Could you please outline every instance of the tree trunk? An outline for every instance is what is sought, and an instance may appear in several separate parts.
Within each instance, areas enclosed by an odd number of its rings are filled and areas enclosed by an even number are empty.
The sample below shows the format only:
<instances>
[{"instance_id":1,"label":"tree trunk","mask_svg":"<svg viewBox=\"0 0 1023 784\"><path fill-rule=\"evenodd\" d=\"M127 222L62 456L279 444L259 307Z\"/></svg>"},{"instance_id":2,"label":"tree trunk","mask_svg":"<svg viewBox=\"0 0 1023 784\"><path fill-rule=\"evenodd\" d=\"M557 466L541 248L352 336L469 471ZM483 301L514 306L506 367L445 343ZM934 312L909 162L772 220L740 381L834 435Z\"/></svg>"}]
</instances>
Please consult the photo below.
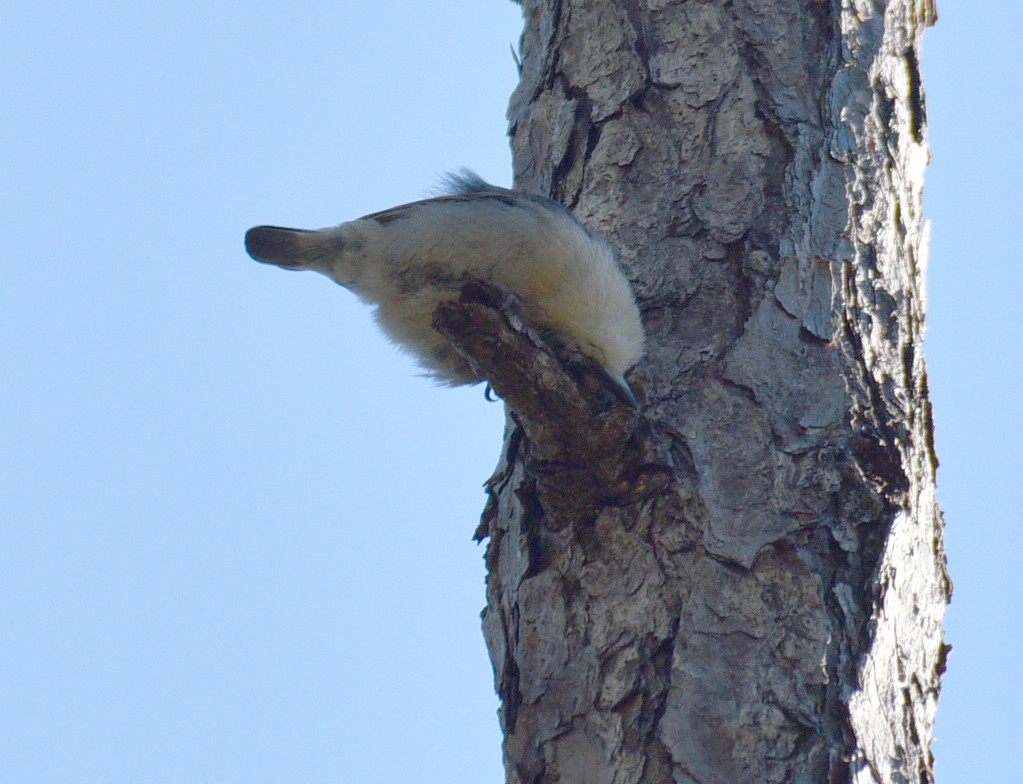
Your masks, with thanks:
<instances>
[{"instance_id":1,"label":"tree trunk","mask_svg":"<svg viewBox=\"0 0 1023 784\"><path fill-rule=\"evenodd\" d=\"M481 535L489 535L485 631L500 694L507 781L516 784L932 782L930 741L945 652L940 625L951 588L944 569L942 518L935 499L935 458L922 341L924 310L921 186L928 155L918 57L920 34L935 18L929 0L785 2L781 0L523 0L522 78L509 107L517 187L557 198L619 249L644 313L648 354L630 380L644 401L639 416L604 403L572 402L549 417L552 398L529 400L495 384L511 411L503 461L492 479Z\"/></svg>"}]
</instances>

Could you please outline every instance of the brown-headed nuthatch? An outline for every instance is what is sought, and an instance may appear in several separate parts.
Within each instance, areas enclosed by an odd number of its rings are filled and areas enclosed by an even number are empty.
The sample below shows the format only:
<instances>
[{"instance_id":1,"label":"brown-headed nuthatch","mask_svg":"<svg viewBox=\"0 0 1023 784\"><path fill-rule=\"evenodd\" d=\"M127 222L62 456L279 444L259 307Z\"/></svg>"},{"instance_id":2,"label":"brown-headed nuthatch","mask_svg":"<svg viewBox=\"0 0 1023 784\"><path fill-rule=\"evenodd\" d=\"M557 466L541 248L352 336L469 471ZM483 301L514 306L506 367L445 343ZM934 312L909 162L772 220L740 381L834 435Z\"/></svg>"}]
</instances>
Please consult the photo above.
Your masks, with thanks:
<instances>
[{"instance_id":1,"label":"brown-headed nuthatch","mask_svg":"<svg viewBox=\"0 0 1023 784\"><path fill-rule=\"evenodd\" d=\"M430 376L450 385L471 384L482 380L431 323L437 304L458 297L463 283L474 278L498 284L520 295L528 321L542 333L596 361L628 400L635 401L623 375L643 356L644 332L631 287L608 245L583 227L565 207L549 199L488 185L476 175L466 171L448 177L449 194L392 208L331 228L313 231L265 226L251 228L244 237L247 251L252 258L288 269L311 269L325 274L376 308L376 319L387 336L411 353Z\"/></svg>"}]
</instances>

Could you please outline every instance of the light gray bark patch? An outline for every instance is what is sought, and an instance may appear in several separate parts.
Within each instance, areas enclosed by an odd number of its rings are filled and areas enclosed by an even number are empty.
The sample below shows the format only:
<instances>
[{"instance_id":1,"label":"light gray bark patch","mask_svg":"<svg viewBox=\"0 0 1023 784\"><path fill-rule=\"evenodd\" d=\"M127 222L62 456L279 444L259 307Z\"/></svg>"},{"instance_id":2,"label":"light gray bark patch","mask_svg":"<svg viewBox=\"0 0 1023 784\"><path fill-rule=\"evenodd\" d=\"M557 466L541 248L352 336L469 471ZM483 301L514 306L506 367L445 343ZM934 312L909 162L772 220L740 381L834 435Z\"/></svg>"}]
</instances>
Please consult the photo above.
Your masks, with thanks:
<instances>
[{"instance_id":1,"label":"light gray bark patch","mask_svg":"<svg viewBox=\"0 0 1023 784\"><path fill-rule=\"evenodd\" d=\"M852 161L859 145L859 140L866 117L870 110L871 85L867 76L862 70L850 66L842 69L837 73L832 84L830 99L830 110L836 121L830 138L830 153L837 161L844 162Z\"/></svg>"},{"instance_id":2,"label":"light gray bark patch","mask_svg":"<svg viewBox=\"0 0 1023 784\"><path fill-rule=\"evenodd\" d=\"M566 33L561 46L561 60L565 74L572 85L585 91L591 103L591 120L598 122L619 110L621 104L645 85L645 70L636 51L636 32L632 27L621 4L612 0L584 0L573 4L567 20Z\"/></svg>"},{"instance_id":3,"label":"light gray bark patch","mask_svg":"<svg viewBox=\"0 0 1023 784\"><path fill-rule=\"evenodd\" d=\"M813 335L828 342L832 339L834 330L833 307L833 287L832 264L828 259L814 258L812 262L811 280L802 323L804 328Z\"/></svg>"},{"instance_id":4,"label":"light gray bark patch","mask_svg":"<svg viewBox=\"0 0 1023 784\"><path fill-rule=\"evenodd\" d=\"M819 61L821 38L826 32L814 27L813 18L790 0L734 0L737 24L763 64L761 85L772 97L771 109L783 123L807 122L812 121L814 100L811 90L824 64Z\"/></svg>"},{"instance_id":5,"label":"light gray bark patch","mask_svg":"<svg viewBox=\"0 0 1023 784\"><path fill-rule=\"evenodd\" d=\"M737 240L747 232L764 208L763 179L770 150L762 121L756 116L753 84L744 78L735 89L723 100L719 111L714 115L710 158L701 190L693 200L694 211L715 239L726 244Z\"/></svg>"},{"instance_id":6,"label":"light gray bark patch","mask_svg":"<svg viewBox=\"0 0 1023 784\"><path fill-rule=\"evenodd\" d=\"M780 274L773 293L779 305L789 314L800 320L804 328L814 336L827 341L832 340L834 329L833 304L833 286L830 260L820 258L795 259L787 258L781 265Z\"/></svg>"},{"instance_id":7,"label":"light gray bark patch","mask_svg":"<svg viewBox=\"0 0 1023 784\"><path fill-rule=\"evenodd\" d=\"M842 166L830 160L823 160L811 183L810 242L810 250L815 255L828 258L834 256L839 240L846 231L849 219L849 200L846 176Z\"/></svg>"},{"instance_id":8,"label":"light gray bark patch","mask_svg":"<svg viewBox=\"0 0 1023 784\"><path fill-rule=\"evenodd\" d=\"M620 560L587 563L582 569L580 575L580 586L596 601L591 604L593 614L588 618L590 642L599 650L610 649L621 643L625 634L629 638L648 636L664 638L671 624L671 616L661 596L663 586L659 566L650 548L624 550Z\"/></svg>"},{"instance_id":9,"label":"light gray bark patch","mask_svg":"<svg viewBox=\"0 0 1023 784\"><path fill-rule=\"evenodd\" d=\"M516 636L516 661L520 662L520 692L524 702L535 702L543 696L556 676L562 673L568 660L569 651L566 633L565 604L559 587L551 582L552 574L548 573L519 583L518 603L523 610Z\"/></svg>"},{"instance_id":10,"label":"light gray bark patch","mask_svg":"<svg viewBox=\"0 0 1023 784\"><path fill-rule=\"evenodd\" d=\"M515 157L515 178L517 187L530 193L547 194L551 192L554 172L561 164L568 152L572 133L576 119L577 101L556 93L546 92L525 108L521 117L526 132L513 136L513 148L517 153ZM518 150L524 144L524 149Z\"/></svg>"},{"instance_id":11,"label":"light gray bark patch","mask_svg":"<svg viewBox=\"0 0 1023 784\"><path fill-rule=\"evenodd\" d=\"M797 318L800 302L791 300L793 272L783 273L780 283L785 282L786 301L798 312L792 315L782 309L774 299L765 298L747 323L743 334L726 359L725 377L743 387L748 388L769 413L772 431L784 452L795 453L826 442L843 423L846 409L850 403L840 371L840 361L836 351L825 344L800 339L801 320ZM786 269L797 266L790 259Z\"/></svg>"},{"instance_id":12,"label":"light gray bark patch","mask_svg":"<svg viewBox=\"0 0 1023 784\"><path fill-rule=\"evenodd\" d=\"M778 279L773 292L778 304L790 315L797 318L801 317L804 311L803 295L800 271L800 266L797 259L790 258L783 261Z\"/></svg>"},{"instance_id":13,"label":"light gray bark patch","mask_svg":"<svg viewBox=\"0 0 1023 784\"><path fill-rule=\"evenodd\" d=\"M532 521L533 511L523 501L524 495L506 492L499 495L497 514L501 519L510 521L508 528L502 537L504 546L494 551L499 553L497 563L490 566L515 585L521 584L531 566L531 556L529 548L529 535L526 529ZM515 461L506 485L513 487L521 486L526 480L524 468L521 462Z\"/></svg>"},{"instance_id":14,"label":"light gray bark patch","mask_svg":"<svg viewBox=\"0 0 1023 784\"><path fill-rule=\"evenodd\" d=\"M553 3L542 0L520 0L525 22L519 48L521 67L520 80L510 99L507 115L512 134L518 124L524 119L522 115L530 109L530 103L539 93L547 72L556 53L553 43L558 18L560 14L560 3Z\"/></svg>"},{"instance_id":15,"label":"light gray bark patch","mask_svg":"<svg viewBox=\"0 0 1023 784\"><path fill-rule=\"evenodd\" d=\"M631 181L638 163L644 168L651 160L670 167L679 159L670 139L659 133L655 123L649 116L630 107L601 124L599 136L589 155L589 159L572 170L580 177L591 172L600 172L580 184L581 190L574 211L579 219L602 235L610 236L622 212L629 211L641 215L648 228L670 212L673 199L678 195L669 183L664 188L636 190ZM634 238L616 237L622 261L627 264L641 234Z\"/></svg>"},{"instance_id":16,"label":"light gray bark patch","mask_svg":"<svg viewBox=\"0 0 1023 784\"><path fill-rule=\"evenodd\" d=\"M707 528L705 546L712 553L733 562L749 566L763 548L800 525L800 521L779 514L772 501L774 490L780 481L777 457L772 448L773 438L770 425L761 409L737 389L715 384L705 390L699 417L688 421L686 437L691 447L699 482L700 499L707 511Z\"/></svg>"},{"instance_id":17,"label":"light gray bark patch","mask_svg":"<svg viewBox=\"0 0 1023 784\"><path fill-rule=\"evenodd\" d=\"M548 764L548 771L555 780L571 784L631 784L637 780L642 771L643 758L639 755L623 755L614 753L621 745L622 728L618 719L600 714L593 714L584 718L577 719L570 730L556 740Z\"/></svg>"},{"instance_id":18,"label":"light gray bark patch","mask_svg":"<svg viewBox=\"0 0 1023 784\"><path fill-rule=\"evenodd\" d=\"M503 626L499 613L490 608L485 608L482 615L482 629L495 671L495 687L499 688L506 680L506 668L509 661L508 650L506 642L508 638L507 631Z\"/></svg>"},{"instance_id":19,"label":"light gray bark patch","mask_svg":"<svg viewBox=\"0 0 1023 784\"><path fill-rule=\"evenodd\" d=\"M669 4L653 13L653 48L650 59L651 78L655 84L671 87L681 87L691 107L698 108L719 99L740 74L740 61L734 38L734 30L723 9L717 5L704 3Z\"/></svg>"},{"instance_id":20,"label":"light gray bark patch","mask_svg":"<svg viewBox=\"0 0 1023 784\"><path fill-rule=\"evenodd\" d=\"M684 610L672 662L671 683L661 727L661 738L682 770L699 770L702 784L725 784L762 780L763 759L790 759L802 735L816 720L800 707L813 700L828 678L824 666L830 634L821 623L819 586L807 569L768 558L747 574L704 559L695 566L697 583L703 587ZM806 770L799 781L822 781L818 773Z\"/></svg>"}]
</instances>

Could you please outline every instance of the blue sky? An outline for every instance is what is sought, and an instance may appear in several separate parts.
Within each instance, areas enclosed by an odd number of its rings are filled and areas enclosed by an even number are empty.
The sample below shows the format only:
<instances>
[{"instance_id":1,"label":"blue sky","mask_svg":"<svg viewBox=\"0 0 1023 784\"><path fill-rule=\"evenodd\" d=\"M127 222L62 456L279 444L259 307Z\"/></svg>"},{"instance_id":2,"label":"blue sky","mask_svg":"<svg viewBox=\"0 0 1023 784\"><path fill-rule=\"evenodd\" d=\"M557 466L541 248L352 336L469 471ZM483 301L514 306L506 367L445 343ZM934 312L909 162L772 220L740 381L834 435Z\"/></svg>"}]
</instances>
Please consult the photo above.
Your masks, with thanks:
<instances>
[{"instance_id":1,"label":"blue sky","mask_svg":"<svg viewBox=\"0 0 1023 784\"><path fill-rule=\"evenodd\" d=\"M495 183L511 183L504 113L516 76L509 47L518 40L519 11L509 2L242 3L139 4L99 2L38 2L7 10L0 32L2 279L0 289L0 639L0 780L29 784L77 782L435 782L503 780L491 672L478 624L483 598L482 550L469 540L484 502L481 486L498 458L503 414L480 390L438 390L381 337L356 299L317 275L293 275L249 261L240 240L256 222L318 227L428 195L444 171L467 164ZM1013 234L1020 182L1018 90L1011 89L1018 17L1010 3L946 0L922 50L934 154L925 205L933 224L927 344L955 598L947 620L951 655L935 743L940 784L1014 780L1012 755L990 753L1016 740L1021 688L1017 566L1023 543L1015 487L1020 471L1021 276Z\"/></svg>"}]
</instances>

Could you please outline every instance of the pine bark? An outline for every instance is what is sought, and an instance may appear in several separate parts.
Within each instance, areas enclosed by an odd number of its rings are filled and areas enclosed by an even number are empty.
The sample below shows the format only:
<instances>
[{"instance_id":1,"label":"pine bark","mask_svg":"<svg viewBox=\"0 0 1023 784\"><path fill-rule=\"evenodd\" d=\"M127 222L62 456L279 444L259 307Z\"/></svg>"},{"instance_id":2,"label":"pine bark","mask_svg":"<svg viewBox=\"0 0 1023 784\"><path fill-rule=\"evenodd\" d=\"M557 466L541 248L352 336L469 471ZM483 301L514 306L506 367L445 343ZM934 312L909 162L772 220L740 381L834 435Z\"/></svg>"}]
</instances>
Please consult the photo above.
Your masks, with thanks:
<instances>
[{"instance_id":1,"label":"pine bark","mask_svg":"<svg viewBox=\"0 0 1023 784\"><path fill-rule=\"evenodd\" d=\"M482 365L510 409L503 459L492 479L480 536L487 536L487 603L483 623L500 696L507 780L512 784L677 784L932 782L930 743L944 657L941 622L950 593L935 486L936 460L922 346L924 319L922 176L928 157L918 54L922 30L936 19L928 0L617 0L523 0L522 75L508 109L517 188L555 197L618 248L641 305L648 342L646 358L630 378L643 404L632 414L580 381L586 373L536 379L532 359L511 372L496 360L537 345L506 304L462 302L442 325ZM487 348L477 338L499 328L469 323L491 305L511 332Z\"/></svg>"}]
</instances>

